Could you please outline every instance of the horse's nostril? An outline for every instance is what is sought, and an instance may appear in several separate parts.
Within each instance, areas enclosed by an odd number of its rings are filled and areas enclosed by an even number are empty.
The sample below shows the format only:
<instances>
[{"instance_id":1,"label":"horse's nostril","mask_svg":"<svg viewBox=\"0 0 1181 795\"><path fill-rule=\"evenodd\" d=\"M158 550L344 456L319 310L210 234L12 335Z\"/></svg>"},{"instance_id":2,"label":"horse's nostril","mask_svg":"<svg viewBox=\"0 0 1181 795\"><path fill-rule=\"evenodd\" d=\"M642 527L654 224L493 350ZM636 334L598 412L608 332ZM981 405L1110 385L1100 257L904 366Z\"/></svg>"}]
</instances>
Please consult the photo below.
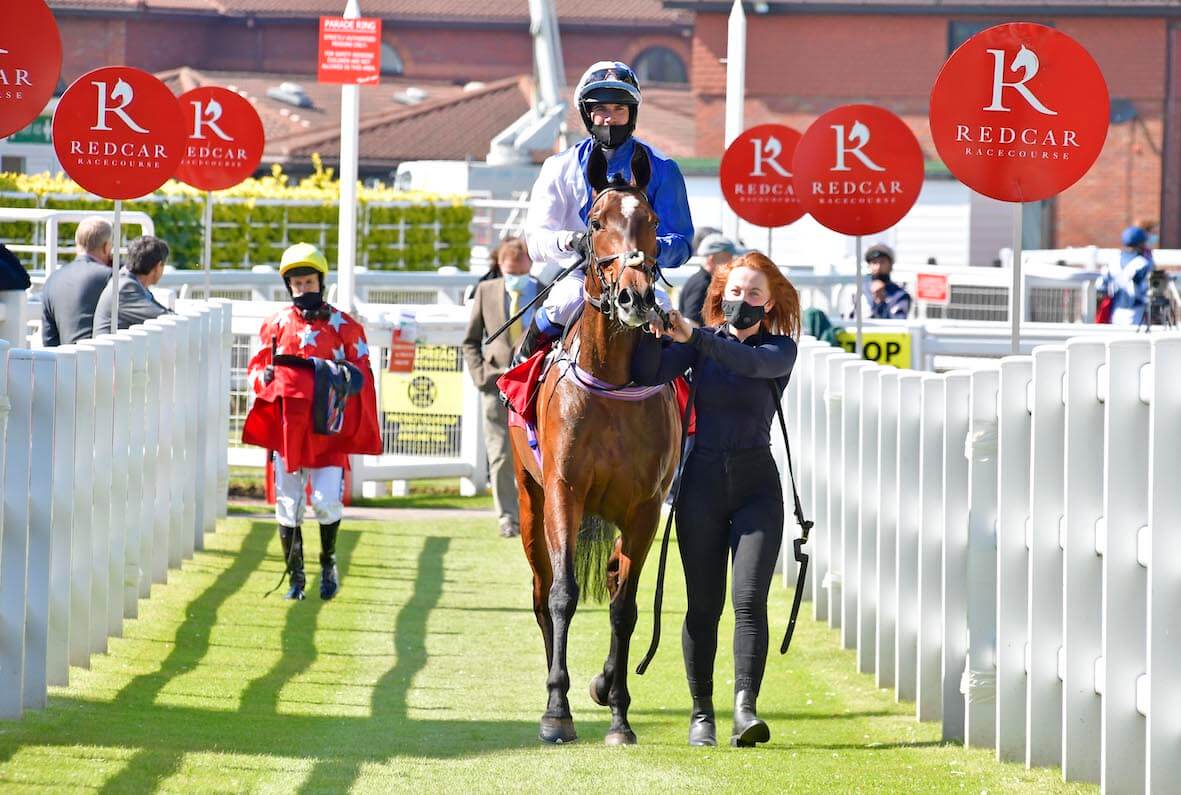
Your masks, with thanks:
<instances>
[{"instance_id":1,"label":"horse's nostril","mask_svg":"<svg viewBox=\"0 0 1181 795\"><path fill-rule=\"evenodd\" d=\"M629 306L632 302L632 295L630 289L626 289L621 292L619 296L618 302L620 306Z\"/></svg>"}]
</instances>

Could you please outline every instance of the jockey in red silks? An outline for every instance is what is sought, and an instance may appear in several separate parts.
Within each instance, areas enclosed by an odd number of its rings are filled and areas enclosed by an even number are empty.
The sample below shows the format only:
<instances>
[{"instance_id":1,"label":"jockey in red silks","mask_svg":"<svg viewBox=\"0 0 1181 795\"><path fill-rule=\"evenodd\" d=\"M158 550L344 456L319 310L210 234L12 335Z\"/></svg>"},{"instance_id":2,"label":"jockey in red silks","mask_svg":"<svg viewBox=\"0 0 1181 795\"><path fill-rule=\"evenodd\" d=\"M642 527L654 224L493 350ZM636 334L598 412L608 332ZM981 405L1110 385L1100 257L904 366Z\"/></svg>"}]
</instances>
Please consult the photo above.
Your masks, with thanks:
<instances>
[{"instance_id":1,"label":"jockey in red silks","mask_svg":"<svg viewBox=\"0 0 1181 795\"><path fill-rule=\"evenodd\" d=\"M545 161L533 188L524 233L532 260L566 268L582 258L593 192L587 178L587 164L594 146L601 147L608 160L608 176L629 180L634 147L646 148L652 172L645 192L659 220L657 262L660 269L679 268L689 257L693 231L684 178L674 160L633 137L641 100L639 84L634 72L624 63L604 60L593 65L581 78L574 97L589 137ZM516 358L523 359L558 337L582 304L586 261L554 286L523 338ZM658 302L666 312L672 305L664 291L657 290Z\"/></svg>"},{"instance_id":2,"label":"jockey in red silks","mask_svg":"<svg viewBox=\"0 0 1181 795\"><path fill-rule=\"evenodd\" d=\"M361 323L322 300L329 266L323 254L311 244L295 244L284 253L279 270L294 303L266 320L260 330L262 347L250 362L248 373L256 397L243 428L243 441L273 451L276 495L276 514L283 551L291 578L287 599L303 600L306 583L301 525L307 486L310 479L312 509L320 525L321 599L332 599L340 589L335 548L343 507L343 473L348 454L378 454L383 451L376 409L376 394L364 329Z\"/></svg>"}]
</instances>

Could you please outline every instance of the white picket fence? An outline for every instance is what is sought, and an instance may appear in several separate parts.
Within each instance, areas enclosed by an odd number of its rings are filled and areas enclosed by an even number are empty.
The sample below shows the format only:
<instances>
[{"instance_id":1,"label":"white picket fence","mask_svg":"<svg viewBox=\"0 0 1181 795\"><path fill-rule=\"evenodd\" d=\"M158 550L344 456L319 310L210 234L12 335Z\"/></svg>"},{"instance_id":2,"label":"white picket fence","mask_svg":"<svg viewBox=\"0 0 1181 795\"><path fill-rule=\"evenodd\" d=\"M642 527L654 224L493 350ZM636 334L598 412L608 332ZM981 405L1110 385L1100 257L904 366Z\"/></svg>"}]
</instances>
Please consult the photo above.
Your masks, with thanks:
<instances>
[{"instance_id":1,"label":"white picket fence","mask_svg":"<svg viewBox=\"0 0 1181 795\"><path fill-rule=\"evenodd\" d=\"M816 619L840 628L842 644L857 651L857 668L914 705L918 720L942 720L944 738L995 749L1000 760L1061 767L1065 779L1102 783L1106 792L1177 792L1181 769L1181 334L1082 337L1036 348L1030 356L1004 357L994 367L935 375L881 367L805 338L786 401L806 505L815 518L809 590Z\"/></svg>"},{"instance_id":2,"label":"white picket fence","mask_svg":"<svg viewBox=\"0 0 1181 795\"><path fill-rule=\"evenodd\" d=\"M48 686L66 686L71 666L88 668L91 655L107 651L108 638L121 636L123 619L137 616L138 602L203 545L203 537L226 512L228 408L231 326L229 301L183 305L179 314L165 316L116 334L49 350L12 349L0 340L0 478L5 492L0 539L0 718L18 719L25 710L45 708Z\"/></svg>"}]
</instances>

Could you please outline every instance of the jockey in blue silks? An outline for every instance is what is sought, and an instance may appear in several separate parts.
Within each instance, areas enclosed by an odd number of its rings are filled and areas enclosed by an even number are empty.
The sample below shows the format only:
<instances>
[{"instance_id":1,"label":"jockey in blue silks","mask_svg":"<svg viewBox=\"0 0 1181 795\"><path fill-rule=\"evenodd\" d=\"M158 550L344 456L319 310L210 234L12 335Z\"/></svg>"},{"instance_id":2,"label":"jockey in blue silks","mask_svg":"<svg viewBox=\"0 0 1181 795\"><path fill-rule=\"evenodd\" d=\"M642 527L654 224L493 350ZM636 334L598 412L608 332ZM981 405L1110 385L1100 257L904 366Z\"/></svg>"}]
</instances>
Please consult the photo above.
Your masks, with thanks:
<instances>
[{"instance_id":1,"label":"jockey in blue silks","mask_svg":"<svg viewBox=\"0 0 1181 795\"><path fill-rule=\"evenodd\" d=\"M532 261L551 263L563 269L577 262L581 256L593 194L587 178L587 163L594 146L602 147L608 162L608 175L630 180L631 162L635 146L646 148L653 173L645 191L659 222L657 264L662 269L677 268L689 258L693 229L684 179L675 161L633 136L642 95L635 74L625 63L604 61L594 64L580 79L574 98L590 137L546 160L534 185L525 225L525 235ZM541 309L536 312L519 348L518 358L524 358L557 338L582 304L586 262L554 286ZM672 307L667 294L657 289L657 301L666 312Z\"/></svg>"}]
</instances>

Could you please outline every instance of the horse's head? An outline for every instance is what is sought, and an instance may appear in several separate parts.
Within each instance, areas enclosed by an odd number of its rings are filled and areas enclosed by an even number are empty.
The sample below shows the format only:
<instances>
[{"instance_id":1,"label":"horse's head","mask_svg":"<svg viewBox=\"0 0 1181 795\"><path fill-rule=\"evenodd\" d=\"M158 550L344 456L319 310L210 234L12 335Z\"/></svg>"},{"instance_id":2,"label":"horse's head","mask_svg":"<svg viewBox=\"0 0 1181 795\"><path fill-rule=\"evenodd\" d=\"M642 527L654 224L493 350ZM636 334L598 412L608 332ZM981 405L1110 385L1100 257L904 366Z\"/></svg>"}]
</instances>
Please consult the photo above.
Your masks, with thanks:
<instances>
[{"instance_id":1,"label":"horse's head","mask_svg":"<svg viewBox=\"0 0 1181 795\"><path fill-rule=\"evenodd\" d=\"M588 268L592 276L585 281L588 303L608 317L616 317L626 326L639 327L646 323L650 312L656 305L655 283L658 277L656 260L658 219L647 198L646 187L651 175L651 166L645 148L637 143L631 164L632 182L608 181L606 158L599 147L595 146L588 163L588 179L595 192L589 214Z\"/></svg>"}]
</instances>

